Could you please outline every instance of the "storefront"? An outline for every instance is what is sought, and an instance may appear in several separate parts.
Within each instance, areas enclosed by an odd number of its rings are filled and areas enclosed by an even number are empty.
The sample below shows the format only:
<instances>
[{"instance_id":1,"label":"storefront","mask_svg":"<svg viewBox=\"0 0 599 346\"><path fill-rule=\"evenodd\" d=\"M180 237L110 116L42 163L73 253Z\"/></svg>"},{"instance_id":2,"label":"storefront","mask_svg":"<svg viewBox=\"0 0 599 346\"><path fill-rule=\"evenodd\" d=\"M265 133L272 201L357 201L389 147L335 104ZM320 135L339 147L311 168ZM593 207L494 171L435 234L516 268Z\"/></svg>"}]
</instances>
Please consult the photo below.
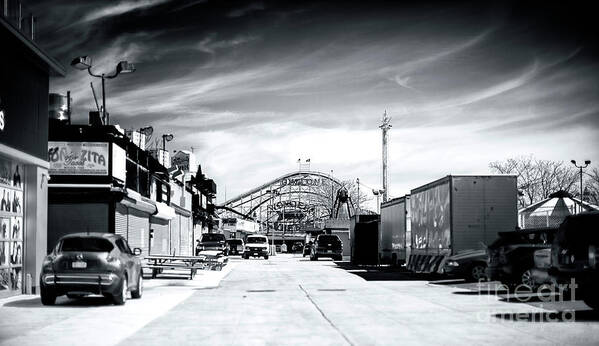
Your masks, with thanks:
<instances>
[{"instance_id":1,"label":"storefront","mask_svg":"<svg viewBox=\"0 0 599 346\"><path fill-rule=\"evenodd\" d=\"M48 126L48 89L50 76L64 76L64 68L38 48L36 44L0 14L0 46L2 50L0 59L0 298L23 293L36 293L39 280L39 271L46 252L48 167L47 154Z\"/></svg>"}]
</instances>

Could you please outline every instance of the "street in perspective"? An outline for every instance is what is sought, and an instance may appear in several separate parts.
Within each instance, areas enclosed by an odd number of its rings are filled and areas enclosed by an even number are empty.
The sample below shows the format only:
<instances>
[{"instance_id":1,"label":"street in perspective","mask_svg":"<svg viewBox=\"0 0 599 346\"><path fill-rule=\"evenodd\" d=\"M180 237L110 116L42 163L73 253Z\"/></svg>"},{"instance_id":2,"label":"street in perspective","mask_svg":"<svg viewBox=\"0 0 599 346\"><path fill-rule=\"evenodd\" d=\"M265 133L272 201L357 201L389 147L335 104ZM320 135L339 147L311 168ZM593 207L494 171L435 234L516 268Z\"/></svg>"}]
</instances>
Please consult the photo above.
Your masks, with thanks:
<instances>
[{"instance_id":1,"label":"street in perspective","mask_svg":"<svg viewBox=\"0 0 599 346\"><path fill-rule=\"evenodd\" d=\"M551 5L536 1L479 3L329 2L124 0L120 1L4 0L0 11L0 345L471 345L599 345L599 148L598 47L590 5L580 1Z\"/></svg>"}]
</instances>

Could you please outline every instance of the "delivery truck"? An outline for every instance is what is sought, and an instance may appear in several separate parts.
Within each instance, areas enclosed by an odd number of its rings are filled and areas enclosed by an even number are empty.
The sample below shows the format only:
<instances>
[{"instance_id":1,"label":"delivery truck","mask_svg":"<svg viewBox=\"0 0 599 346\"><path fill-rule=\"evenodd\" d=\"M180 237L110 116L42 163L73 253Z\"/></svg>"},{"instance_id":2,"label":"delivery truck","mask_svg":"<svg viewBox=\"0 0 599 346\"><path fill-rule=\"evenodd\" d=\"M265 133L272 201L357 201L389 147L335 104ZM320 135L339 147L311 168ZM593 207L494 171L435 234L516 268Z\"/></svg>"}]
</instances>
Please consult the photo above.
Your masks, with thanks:
<instances>
[{"instance_id":1,"label":"delivery truck","mask_svg":"<svg viewBox=\"0 0 599 346\"><path fill-rule=\"evenodd\" d=\"M450 175L412 190L409 197L411 234L411 252L408 258L408 269L419 272L440 272L446 258L468 250L483 249L498 238L498 232L513 231L517 225L517 193L516 176L508 175L469 176L461 175Z\"/></svg>"},{"instance_id":2,"label":"delivery truck","mask_svg":"<svg viewBox=\"0 0 599 346\"><path fill-rule=\"evenodd\" d=\"M381 204L381 221L379 239L379 262L382 264L401 265L406 263L411 251L411 232L409 195L395 198Z\"/></svg>"}]
</instances>

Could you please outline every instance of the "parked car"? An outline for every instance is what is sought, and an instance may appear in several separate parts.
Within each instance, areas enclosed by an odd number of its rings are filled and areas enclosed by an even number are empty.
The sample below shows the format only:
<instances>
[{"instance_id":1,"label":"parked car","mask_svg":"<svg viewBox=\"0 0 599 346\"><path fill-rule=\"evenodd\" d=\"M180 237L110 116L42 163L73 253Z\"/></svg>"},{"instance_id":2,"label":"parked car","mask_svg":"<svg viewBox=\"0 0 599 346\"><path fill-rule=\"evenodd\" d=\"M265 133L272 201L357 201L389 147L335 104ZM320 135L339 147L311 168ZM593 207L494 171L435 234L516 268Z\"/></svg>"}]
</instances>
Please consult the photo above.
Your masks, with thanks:
<instances>
[{"instance_id":1,"label":"parked car","mask_svg":"<svg viewBox=\"0 0 599 346\"><path fill-rule=\"evenodd\" d=\"M335 260L342 260L343 245L341 239L337 235L325 234L319 234L316 238L314 242L311 247L310 256L310 260L314 261L322 257L329 257Z\"/></svg>"},{"instance_id":2,"label":"parked car","mask_svg":"<svg viewBox=\"0 0 599 346\"><path fill-rule=\"evenodd\" d=\"M498 280L512 289L522 285L533 288L537 285L533 278L533 271L535 267L534 253L538 250L550 248L557 228L540 228L535 229L518 230L509 232L499 232L499 238L492 244L488 248L488 266L487 273L490 280Z\"/></svg>"},{"instance_id":3,"label":"parked car","mask_svg":"<svg viewBox=\"0 0 599 346\"><path fill-rule=\"evenodd\" d=\"M250 235L246 238L245 249L244 247L243 258L245 259L249 259L249 257L264 257L264 259L269 259L268 242L268 238L263 235Z\"/></svg>"},{"instance_id":4,"label":"parked car","mask_svg":"<svg viewBox=\"0 0 599 346\"><path fill-rule=\"evenodd\" d=\"M573 278L585 303L594 309L599 309L599 233L597 229L599 224L599 211L593 211L568 216L560 226L552 245L550 274L558 284L570 284Z\"/></svg>"},{"instance_id":5,"label":"parked car","mask_svg":"<svg viewBox=\"0 0 599 346\"><path fill-rule=\"evenodd\" d=\"M234 239L229 239L226 241L228 248L229 255L239 255L243 254L244 250L244 243L242 239L236 239L232 238Z\"/></svg>"},{"instance_id":6,"label":"parked car","mask_svg":"<svg viewBox=\"0 0 599 346\"><path fill-rule=\"evenodd\" d=\"M482 280L485 281L489 279L486 272L487 268L488 254L486 250L467 250L452 256L448 257L444 265L443 270L444 274L464 278L464 279L478 282Z\"/></svg>"},{"instance_id":7,"label":"parked car","mask_svg":"<svg viewBox=\"0 0 599 346\"><path fill-rule=\"evenodd\" d=\"M226 243L225 235L220 233L203 233L200 241L198 245L200 251L209 250L222 252L226 257L228 254L228 247Z\"/></svg>"},{"instance_id":8,"label":"parked car","mask_svg":"<svg viewBox=\"0 0 599 346\"><path fill-rule=\"evenodd\" d=\"M44 258L40 277L40 289L42 304L47 305L54 305L57 296L66 295L71 298L94 294L101 294L113 300L116 305L126 304L127 292L131 291L131 296L136 299L141 297L143 292L143 281L140 255L142 250L136 247L132 252L125 238L119 235L106 233L77 233L62 237L50 254Z\"/></svg>"}]
</instances>

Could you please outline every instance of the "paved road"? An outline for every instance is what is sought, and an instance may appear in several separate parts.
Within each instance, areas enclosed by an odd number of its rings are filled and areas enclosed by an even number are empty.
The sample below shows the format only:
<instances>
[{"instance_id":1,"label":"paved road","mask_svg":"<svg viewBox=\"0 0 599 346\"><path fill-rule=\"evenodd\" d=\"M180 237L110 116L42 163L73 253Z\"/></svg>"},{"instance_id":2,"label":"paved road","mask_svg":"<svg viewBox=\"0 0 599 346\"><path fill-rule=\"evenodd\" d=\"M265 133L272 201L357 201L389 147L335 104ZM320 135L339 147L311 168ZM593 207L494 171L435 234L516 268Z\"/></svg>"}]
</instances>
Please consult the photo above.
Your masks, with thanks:
<instances>
[{"instance_id":1,"label":"paved road","mask_svg":"<svg viewBox=\"0 0 599 346\"><path fill-rule=\"evenodd\" d=\"M372 271L344 266L325 260L314 262L291 256L277 256L267 260L232 260L229 266L230 273L215 287L211 285L176 286L178 281L155 281L140 301L129 301L125 307L108 306L98 298L79 301L62 300L58 307L41 307L38 298L9 303L0 308L0 316L11 316L0 321L0 335L9 345L60 344L85 340L87 344L111 344L134 345L163 344L271 345L288 344L344 345L451 344L591 344L599 342L599 314L592 312L581 302L546 303L535 299L527 303L494 294L493 290L475 285L446 282L433 283L400 273ZM567 313L555 313L554 311L575 310Z\"/></svg>"}]
</instances>

